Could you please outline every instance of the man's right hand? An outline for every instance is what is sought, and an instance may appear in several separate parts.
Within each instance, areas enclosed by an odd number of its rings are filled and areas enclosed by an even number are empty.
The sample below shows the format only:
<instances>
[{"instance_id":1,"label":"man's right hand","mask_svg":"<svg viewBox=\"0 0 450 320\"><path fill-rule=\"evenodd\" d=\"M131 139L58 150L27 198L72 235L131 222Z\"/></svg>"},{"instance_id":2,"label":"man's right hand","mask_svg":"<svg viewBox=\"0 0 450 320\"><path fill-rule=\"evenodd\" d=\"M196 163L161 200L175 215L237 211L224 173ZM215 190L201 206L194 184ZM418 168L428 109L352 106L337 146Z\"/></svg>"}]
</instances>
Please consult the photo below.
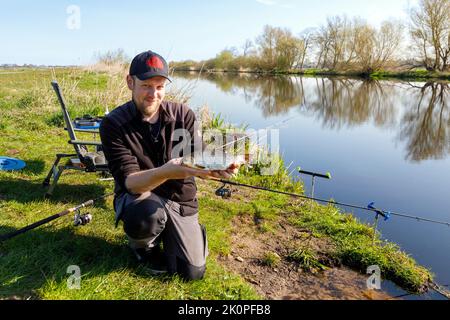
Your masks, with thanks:
<instances>
[{"instance_id":1,"label":"man's right hand","mask_svg":"<svg viewBox=\"0 0 450 320\"><path fill-rule=\"evenodd\" d=\"M209 170L205 170L188 167L182 164L182 158L179 158L171 160L165 164L160 168L164 173L168 180L181 180L186 179L190 177L196 177L204 179L210 178L212 176L212 172Z\"/></svg>"}]
</instances>

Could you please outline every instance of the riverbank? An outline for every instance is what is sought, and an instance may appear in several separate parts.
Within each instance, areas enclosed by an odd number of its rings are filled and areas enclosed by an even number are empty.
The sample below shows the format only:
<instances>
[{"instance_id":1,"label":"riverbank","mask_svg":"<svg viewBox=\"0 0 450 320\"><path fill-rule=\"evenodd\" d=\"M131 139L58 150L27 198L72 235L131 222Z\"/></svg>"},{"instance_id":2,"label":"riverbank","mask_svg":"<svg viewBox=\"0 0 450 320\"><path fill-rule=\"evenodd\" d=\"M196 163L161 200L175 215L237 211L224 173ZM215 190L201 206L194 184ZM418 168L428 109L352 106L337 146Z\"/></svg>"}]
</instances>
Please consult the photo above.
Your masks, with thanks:
<instances>
[{"instance_id":1,"label":"riverbank","mask_svg":"<svg viewBox=\"0 0 450 320\"><path fill-rule=\"evenodd\" d=\"M446 72L433 72L425 70L401 71L380 71L369 73L350 71L340 71L316 69L273 71L251 70L246 69L240 70L226 70L222 69L216 70L208 70L192 68L176 68L175 71L186 72L195 72L218 73L256 74L263 75L287 75L310 76L337 76L348 77L380 79L424 80L450 80L450 73Z\"/></svg>"},{"instance_id":2,"label":"riverbank","mask_svg":"<svg viewBox=\"0 0 450 320\"><path fill-rule=\"evenodd\" d=\"M382 80L382 79L421 80L441 80L450 81L450 72L444 72L428 71L424 69L406 71L392 71L384 70L368 73L353 71L339 71L313 68L301 70L276 70L272 71L244 69L238 70L215 69L189 68L177 68L172 68L172 72L186 72L209 73L251 74L264 75L264 76L285 75L312 76L349 77L367 79L369 78ZM99 78L110 72L108 69L109 67L95 65L91 67L58 67L55 69L66 71L70 70L76 73L86 71L96 73ZM43 68L33 68L20 67L16 68L0 68L0 75L13 75L24 72L28 70L32 70L45 72L46 71L50 72L51 68L47 67ZM113 66L113 68L127 70L127 66ZM106 77L103 77L101 83L105 82Z\"/></svg>"},{"instance_id":3,"label":"riverbank","mask_svg":"<svg viewBox=\"0 0 450 320\"><path fill-rule=\"evenodd\" d=\"M433 276L394 244L382 241L377 233L373 244L374 229L332 206L321 206L315 203L296 201L286 196L238 190L232 199L226 200L216 197L217 183L199 181L200 216L208 231L210 253L207 276L203 281L185 283L176 277L164 278L152 277L144 267L136 264L126 245L126 239L121 228L115 229L111 198L90 210L95 220L84 228L73 228L69 218L13 239L0 247L0 298L63 299L259 299L263 298L332 299L372 299L365 286L367 266L379 265L383 278L393 281L410 292L419 293L426 291ZM52 199L44 201L42 183L57 152L71 152L58 105L50 86L51 75L43 72L28 76L23 73L0 78L0 126L2 133L0 140L0 154L11 156L25 160L28 166L20 172L0 172L0 234L12 231L98 195L113 191L113 183L101 180L95 175L69 171L62 176ZM119 99L126 99L127 92L119 78L73 70L57 70L56 74L72 115L102 114L106 107L112 109ZM299 193L303 193L303 182L291 180L283 169L274 177L261 177L257 171L242 171L237 181ZM71 265L79 265L83 276L80 290L67 289L67 267ZM287 292L285 283L291 283L295 279L295 292ZM330 281L336 285L333 290L329 289Z\"/></svg>"},{"instance_id":4,"label":"riverbank","mask_svg":"<svg viewBox=\"0 0 450 320\"><path fill-rule=\"evenodd\" d=\"M345 212L333 205L321 205L315 202L294 199L283 195L250 192L237 200L240 212L247 213L239 217L245 221L245 216L249 214L258 231L279 239L284 239L282 248L278 248L276 255L282 259L273 259L268 251L258 261L273 268L279 263L285 262L292 267L303 270L308 274L318 274L337 268L346 267L365 275L369 266L377 265L380 269L383 278L392 281L405 290L419 294L427 291L433 276L428 270L420 266L395 244L382 240L379 233L370 225L361 223L351 214ZM303 184L301 180L292 179L281 159L280 166L276 176L260 176L260 168L254 166L249 170L242 172L237 180L242 183L260 186L295 193L303 193ZM246 234L251 239L254 235ZM240 193L244 191L237 189ZM241 243L241 247L246 245Z\"/></svg>"}]
</instances>

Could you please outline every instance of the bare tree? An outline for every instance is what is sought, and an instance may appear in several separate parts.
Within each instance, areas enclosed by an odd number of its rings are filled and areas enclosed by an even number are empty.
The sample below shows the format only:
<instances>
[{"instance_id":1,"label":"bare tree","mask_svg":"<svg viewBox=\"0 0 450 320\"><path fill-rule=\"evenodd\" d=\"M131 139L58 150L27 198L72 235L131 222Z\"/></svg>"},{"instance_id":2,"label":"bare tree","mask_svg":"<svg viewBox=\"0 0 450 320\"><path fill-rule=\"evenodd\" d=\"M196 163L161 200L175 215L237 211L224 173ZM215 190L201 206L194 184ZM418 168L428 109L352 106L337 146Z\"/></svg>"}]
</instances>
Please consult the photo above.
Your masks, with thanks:
<instances>
[{"instance_id":1,"label":"bare tree","mask_svg":"<svg viewBox=\"0 0 450 320\"><path fill-rule=\"evenodd\" d=\"M314 38L315 46L317 50L317 67L333 69L334 70L343 69L349 67L354 58L355 48L354 38L355 37L353 25L357 22L352 22L345 16L336 16L334 17L329 17L326 24L320 27Z\"/></svg>"},{"instance_id":2,"label":"bare tree","mask_svg":"<svg viewBox=\"0 0 450 320\"><path fill-rule=\"evenodd\" d=\"M343 66L340 66L342 62L346 60L346 51L348 44L349 37L351 33L351 26L350 22L346 16L341 17L337 16L335 17L327 19L327 26L329 31L330 41L330 55L328 58L330 59L328 65L333 69L339 69Z\"/></svg>"},{"instance_id":3,"label":"bare tree","mask_svg":"<svg viewBox=\"0 0 450 320\"><path fill-rule=\"evenodd\" d=\"M386 68L393 62L396 53L402 41L402 25L400 22L392 21L384 21L379 30L378 30L367 24L361 24L355 25L355 37L352 42L355 44L355 54L356 60L359 70L357 70L368 74L374 71Z\"/></svg>"},{"instance_id":4,"label":"bare tree","mask_svg":"<svg viewBox=\"0 0 450 320\"><path fill-rule=\"evenodd\" d=\"M246 57L249 55L251 55L253 53L254 45L252 41L253 40L247 39L242 47L243 51L243 56Z\"/></svg>"},{"instance_id":5,"label":"bare tree","mask_svg":"<svg viewBox=\"0 0 450 320\"><path fill-rule=\"evenodd\" d=\"M326 58L328 55L328 53L330 45L330 38L328 34L328 30L325 26L321 26L314 36L314 42L317 49L317 57L316 68L324 68L326 63Z\"/></svg>"},{"instance_id":6,"label":"bare tree","mask_svg":"<svg viewBox=\"0 0 450 320\"><path fill-rule=\"evenodd\" d=\"M397 52L402 43L403 37L403 33L404 25L399 21L392 20L390 21L384 21L381 26L380 30L377 32L376 41L376 51L375 68L378 69L384 68L390 63L391 63L396 56L396 52Z\"/></svg>"},{"instance_id":7,"label":"bare tree","mask_svg":"<svg viewBox=\"0 0 450 320\"><path fill-rule=\"evenodd\" d=\"M327 24L320 27L314 38L314 43L316 50L317 67L326 68L334 70L350 70L367 73L390 66L401 43L402 37L402 24L396 21L391 21L383 22L380 29L376 29L363 20L358 18L350 20L346 16L338 17L327 18Z\"/></svg>"},{"instance_id":8,"label":"bare tree","mask_svg":"<svg viewBox=\"0 0 450 320\"><path fill-rule=\"evenodd\" d=\"M295 65L294 67L298 68L303 69L305 64L306 58L309 52L309 51L313 45L316 30L312 28L309 28L302 31L299 36L299 53L298 60Z\"/></svg>"},{"instance_id":9,"label":"bare tree","mask_svg":"<svg viewBox=\"0 0 450 320\"><path fill-rule=\"evenodd\" d=\"M449 69L450 49L450 0L420 0L419 7L412 9L410 14L411 20L410 33L420 56L421 62L428 70L435 70L444 71Z\"/></svg>"},{"instance_id":10,"label":"bare tree","mask_svg":"<svg viewBox=\"0 0 450 320\"><path fill-rule=\"evenodd\" d=\"M275 54L276 42L277 34L279 30L276 28L266 25L264 28L262 35L257 38L257 42L259 46L261 59L262 58L266 68L270 68L272 69L276 67L275 62Z\"/></svg>"}]
</instances>

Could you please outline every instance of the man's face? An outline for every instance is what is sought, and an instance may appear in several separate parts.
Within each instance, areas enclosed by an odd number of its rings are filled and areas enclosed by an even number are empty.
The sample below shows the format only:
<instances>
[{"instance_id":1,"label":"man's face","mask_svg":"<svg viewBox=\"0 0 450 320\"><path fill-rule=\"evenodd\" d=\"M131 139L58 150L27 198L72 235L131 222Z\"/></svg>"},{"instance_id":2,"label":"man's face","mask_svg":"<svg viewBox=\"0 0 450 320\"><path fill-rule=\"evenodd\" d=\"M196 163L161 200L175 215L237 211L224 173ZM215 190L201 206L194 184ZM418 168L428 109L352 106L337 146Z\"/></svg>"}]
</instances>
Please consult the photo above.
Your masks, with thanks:
<instances>
[{"instance_id":1,"label":"man's face","mask_svg":"<svg viewBox=\"0 0 450 320\"><path fill-rule=\"evenodd\" d=\"M142 81L137 78L127 75L127 83L129 88L132 92L132 96L135 103L137 107L144 117L149 117L153 116L158 109L165 96L165 92L166 80L164 77L155 77Z\"/></svg>"}]
</instances>

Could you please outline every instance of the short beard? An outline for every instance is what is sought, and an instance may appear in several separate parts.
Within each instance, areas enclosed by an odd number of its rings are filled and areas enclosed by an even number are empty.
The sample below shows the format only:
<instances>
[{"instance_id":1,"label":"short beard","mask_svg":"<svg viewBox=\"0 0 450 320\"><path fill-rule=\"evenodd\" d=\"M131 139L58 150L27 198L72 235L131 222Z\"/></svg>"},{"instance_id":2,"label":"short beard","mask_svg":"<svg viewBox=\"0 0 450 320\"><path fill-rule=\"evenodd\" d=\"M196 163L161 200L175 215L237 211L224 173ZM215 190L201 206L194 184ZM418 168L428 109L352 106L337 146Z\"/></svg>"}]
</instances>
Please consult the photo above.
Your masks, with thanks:
<instances>
[{"instance_id":1,"label":"short beard","mask_svg":"<svg viewBox=\"0 0 450 320\"><path fill-rule=\"evenodd\" d=\"M154 111L150 114L148 114L147 110L149 110L149 107L144 107L144 105L142 105L138 104L134 98L133 96L132 98L134 103L139 111L142 115L143 118L149 118L153 116L157 113L159 112L160 106L161 105L159 102L159 105L155 107Z\"/></svg>"}]
</instances>

